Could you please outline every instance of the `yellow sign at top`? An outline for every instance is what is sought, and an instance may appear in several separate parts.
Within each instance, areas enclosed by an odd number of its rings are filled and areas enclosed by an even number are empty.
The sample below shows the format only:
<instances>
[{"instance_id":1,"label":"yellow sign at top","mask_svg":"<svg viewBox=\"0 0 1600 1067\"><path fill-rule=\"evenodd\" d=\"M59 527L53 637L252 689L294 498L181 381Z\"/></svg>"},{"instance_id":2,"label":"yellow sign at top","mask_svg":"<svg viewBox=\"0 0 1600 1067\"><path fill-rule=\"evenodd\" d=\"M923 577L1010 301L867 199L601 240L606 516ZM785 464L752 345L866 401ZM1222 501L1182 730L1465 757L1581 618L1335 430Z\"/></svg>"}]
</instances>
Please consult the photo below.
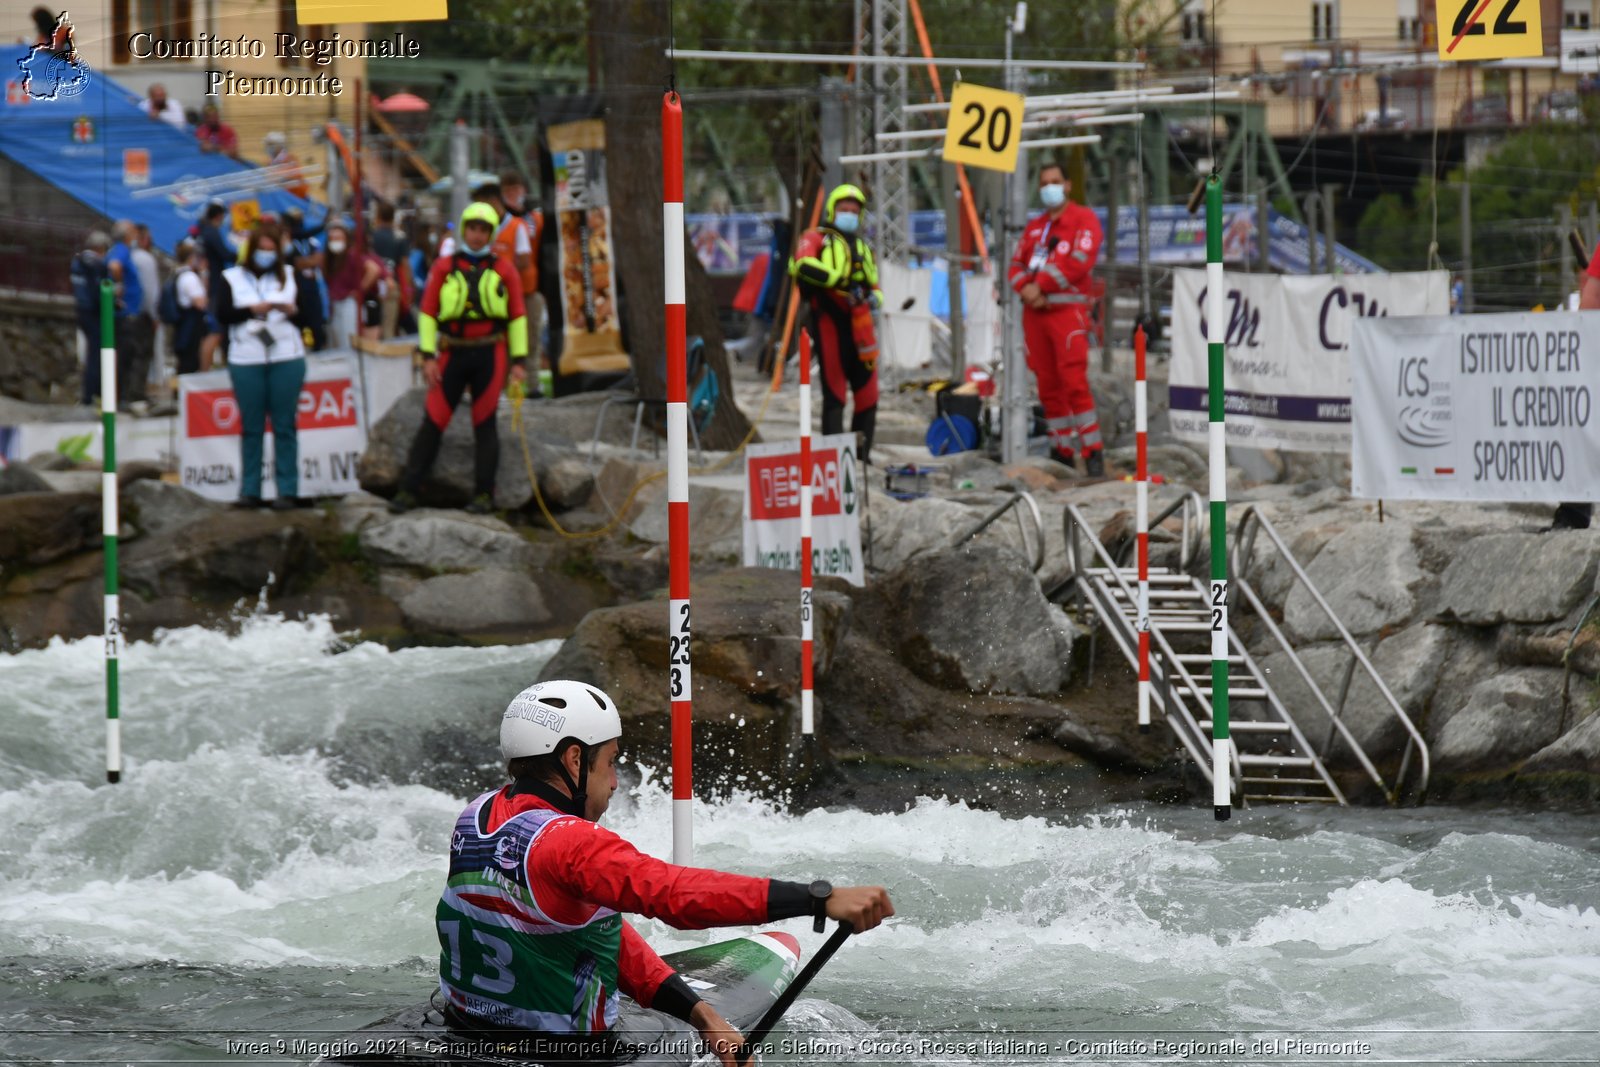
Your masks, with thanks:
<instances>
[{"instance_id":1,"label":"yellow sign at top","mask_svg":"<svg viewBox=\"0 0 1600 1067\"><path fill-rule=\"evenodd\" d=\"M1438 0L1436 10L1440 59L1448 61L1479 60L1537 57L1543 55L1543 38L1540 0Z\"/></svg>"},{"instance_id":2,"label":"yellow sign at top","mask_svg":"<svg viewBox=\"0 0 1600 1067\"><path fill-rule=\"evenodd\" d=\"M448 0L297 0L297 22L303 25L444 20L448 18Z\"/></svg>"},{"instance_id":3,"label":"yellow sign at top","mask_svg":"<svg viewBox=\"0 0 1600 1067\"><path fill-rule=\"evenodd\" d=\"M963 82L956 86L952 95L942 157L947 161L1010 173L1016 171L1025 99L1018 94Z\"/></svg>"}]
</instances>

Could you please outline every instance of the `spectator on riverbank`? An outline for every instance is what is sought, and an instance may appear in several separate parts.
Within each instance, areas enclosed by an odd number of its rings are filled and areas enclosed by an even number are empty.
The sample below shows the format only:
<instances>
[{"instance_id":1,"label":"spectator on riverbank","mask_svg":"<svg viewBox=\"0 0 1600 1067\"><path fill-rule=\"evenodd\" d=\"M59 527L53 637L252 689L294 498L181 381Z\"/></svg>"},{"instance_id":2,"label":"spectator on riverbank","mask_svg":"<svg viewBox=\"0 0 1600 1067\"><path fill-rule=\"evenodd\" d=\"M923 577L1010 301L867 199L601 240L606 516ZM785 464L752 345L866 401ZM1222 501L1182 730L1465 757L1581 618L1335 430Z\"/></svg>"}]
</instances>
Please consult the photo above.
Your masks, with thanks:
<instances>
[{"instance_id":1,"label":"spectator on riverbank","mask_svg":"<svg viewBox=\"0 0 1600 1067\"><path fill-rule=\"evenodd\" d=\"M168 96L163 85L159 83L153 83L148 87L147 96L140 104L141 111L151 118L164 122L176 129L181 131L186 128L184 109L174 100Z\"/></svg>"},{"instance_id":2,"label":"spectator on riverbank","mask_svg":"<svg viewBox=\"0 0 1600 1067\"><path fill-rule=\"evenodd\" d=\"M100 396L101 380L100 358L102 337L101 310L101 283L109 277L106 255L111 245L110 237L105 232L96 230L89 233L84 246L73 258L70 269L77 324L84 340L84 354L80 399L85 406L93 405Z\"/></svg>"},{"instance_id":3,"label":"spectator on riverbank","mask_svg":"<svg viewBox=\"0 0 1600 1067\"><path fill-rule=\"evenodd\" d=\"M133 221L124 219L115 223L112 234L114 243L106 259L111 279L117 286L115 344L117 359L118 410L127 410L131 401L145 399L143 384L148 375L153 343L153 318L144 311L145 301L143 286L133 254L133 247L137 241L137 231Z\"/></svg>"},{"instance_id":4,"label":"spectator on riverbank","mask_svg":"<svg viewBox=\"0 0 1600 1067\"><path fill-rule=\"evenodd\" d=\"M197 241L185 240L178 248L179 271L175 283L179 318L172 328L172 345L178 375L200 371L200 349L207 333L210 303L206 275L207 265L204 251Z\"/></svg>"},{"instance_id":5,"label":"spectator on riverbank","mask_svg":"<svg viewBox=\"0 0 1600 1067\"><path fill-rule=\"evenodd\" d=\"M203 107L201 121L195 128L195 135L203 152L222 154L234 159L238 159L238 141L236 133L232 127L221 120L217 107L211 103Z\"/></svg>"}]
</instances>

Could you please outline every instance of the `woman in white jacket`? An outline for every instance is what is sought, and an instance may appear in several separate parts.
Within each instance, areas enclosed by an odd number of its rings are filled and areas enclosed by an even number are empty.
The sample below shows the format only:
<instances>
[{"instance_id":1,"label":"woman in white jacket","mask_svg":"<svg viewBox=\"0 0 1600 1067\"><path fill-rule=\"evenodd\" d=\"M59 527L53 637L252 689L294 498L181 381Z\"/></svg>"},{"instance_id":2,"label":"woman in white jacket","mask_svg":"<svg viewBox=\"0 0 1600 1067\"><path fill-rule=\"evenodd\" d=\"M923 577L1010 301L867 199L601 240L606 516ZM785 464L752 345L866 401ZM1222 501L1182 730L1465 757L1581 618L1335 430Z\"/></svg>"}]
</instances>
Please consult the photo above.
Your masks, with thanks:
<instances>
[{"instance_id":1,"label":"woman in white jacket","mask_svg":"<svg viewBox=\"0 0 1600 1067\"><path fill-rule=\"evenodd\" d=\"M241 416L241 493L237 507L261 506L264 423L270 413L274 436L274 461L277 495L271 506L281 510L310 504L298 496L298 457L296 419L306 366L300 327L294 324L297 291L294 271L286 265L283 255L285 236L276 224L264 223L249 237L242 263L225 270L218 297L217 318L229 332L228 369Z\"/></svg>"}]
</instances>

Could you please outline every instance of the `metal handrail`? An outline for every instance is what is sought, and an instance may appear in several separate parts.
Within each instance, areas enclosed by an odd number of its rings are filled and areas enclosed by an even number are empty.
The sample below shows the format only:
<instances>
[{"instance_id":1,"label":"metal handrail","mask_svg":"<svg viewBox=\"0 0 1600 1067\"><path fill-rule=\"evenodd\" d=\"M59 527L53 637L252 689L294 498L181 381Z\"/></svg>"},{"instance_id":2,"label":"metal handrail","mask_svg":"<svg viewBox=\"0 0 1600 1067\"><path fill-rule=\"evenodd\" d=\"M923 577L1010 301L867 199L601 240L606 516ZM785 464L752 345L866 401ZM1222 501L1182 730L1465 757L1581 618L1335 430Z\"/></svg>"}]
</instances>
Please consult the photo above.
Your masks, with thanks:
<instances>
[{"instance_id":1,"label":"metal handrail","mask_svg":"<svg viewBox=\"0 0 1600 1067\"><path fill-rule=\"evenodd\" d=\"M956 539L952 547L960 547L974 538L1003 516L1008 511L1015 509L1023 551L1028 552L1028 535L1021 504L1026 504L1033 520L1034 532L1034 546L1031 570L1036 573L1042 568L1045 558L1045 544L1042 515L1036 501L1028 491L1018 490L988 515Z\"/></svg>"},{"instance_id":2,"label":"metal handrail","mask_svg":"<svg viewBox=\"0 0 1600 1067\"><path fill-rule=\"evenodd\" d=\"M1075 578L1074 587L1075 606L1080 620L1084 615L1086 572L1079 564L1081 554L1077 544L1080 531L1088 530L1088 522L1075 505L1068 503L1064 511L1066 546L1069 567ZM1192 675L1162 632L1153 626L1152 637L1162 663L1171 663L1205 718L1212 716L1211 702L1201 690L1200 681ZM1126 597L1133 599L1136 594L1123 575L1123 570L1109 555L1097 536L1089 536L1094 554ZM1203 738L1195 739L1182 729L1177 734L1209 782L1212 777L1208 753L1204 751ZM1150 523L1154 526L1193 498L1197 517L1203 518L1206 513L1198 493L1188 491ZM1187 715L1178 719L1187 725L1193 718L1182 693L1172 693L1172 680L1163 668L1162 677L1167 699L1175 699ZM1230 761L1233 782L1238 783L1243 775L1237 749L1230 748ZM1185 530L1189 529L1186 509L1185 514Z\"/></svg>"},{"instance_id":3,"label":"metal handrail","mask_svg":"<svg viewBox=\"0 0 1600 1067\"><path fill-rule=\"evenodd\" d=\"M1233 580L1280 647L1286 653L1344 741L1349 745L1364 769L1392 804L1396 803L1414 751L1420 760L1419 804L1426 795L1431 769L1430 755L1424 738L1347 629L1306 573L1270 520L1254 505L1249 505L1241 513L1233 540L1229 563ZM1373 682L1395 716L1410 737L1392 791L1342 720L1343 693L1337 710L1331 705L1257 595L1245 575L1246 568L1252 557L1258 530L1266 533L1290 568L1295 580L1304 585L1318 606L1333 624L1340 638L1350 650L1356 662Z\"/></svg>"}]
</instances>

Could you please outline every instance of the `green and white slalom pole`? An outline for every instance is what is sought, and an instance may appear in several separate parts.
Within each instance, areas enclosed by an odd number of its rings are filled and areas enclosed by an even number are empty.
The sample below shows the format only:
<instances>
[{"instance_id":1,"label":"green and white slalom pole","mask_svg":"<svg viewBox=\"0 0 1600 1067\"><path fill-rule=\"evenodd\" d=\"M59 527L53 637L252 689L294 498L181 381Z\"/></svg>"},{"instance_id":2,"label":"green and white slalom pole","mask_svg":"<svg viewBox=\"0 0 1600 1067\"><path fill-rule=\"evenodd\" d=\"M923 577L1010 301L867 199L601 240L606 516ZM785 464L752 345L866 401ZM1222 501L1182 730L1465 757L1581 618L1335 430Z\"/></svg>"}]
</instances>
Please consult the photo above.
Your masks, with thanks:
<instances>
[{"instance_id":1,"label":"green and white slalom pole","mask_svg":"<svg viewBox=\"0 0 1600 1067\"><path fill-rule=\"evenodd\" d=\"M1226 323L1226 287L1222 250L1222 183L1215 173L1208 179L1206 193L1208 392L1209 420L1209 509L1211 556L1210 604L1211 612L1213 795L1215 820L1227 820L1231 815L1229 705L1228 576L1226 554L1226 455L1224 389Z\"/></svg>"},{"instance_id":2,"label":"green and white slalom pole","mask_svg":"<svg viewBox=\"0 0 1600 1067\"><path fill-rule=\"evenodd\" d=\"M114 784L120 780L121 768L119 701L119 660L123 642L120 622L118 556L119 503L117 479L115 421L117 402L116 352L114 346L114 285L108 279L101 286L101 349L100 353L103 469L102 478L104 577L104 646L106 670L107 781Z\"/></svg>"}]
</instances>

